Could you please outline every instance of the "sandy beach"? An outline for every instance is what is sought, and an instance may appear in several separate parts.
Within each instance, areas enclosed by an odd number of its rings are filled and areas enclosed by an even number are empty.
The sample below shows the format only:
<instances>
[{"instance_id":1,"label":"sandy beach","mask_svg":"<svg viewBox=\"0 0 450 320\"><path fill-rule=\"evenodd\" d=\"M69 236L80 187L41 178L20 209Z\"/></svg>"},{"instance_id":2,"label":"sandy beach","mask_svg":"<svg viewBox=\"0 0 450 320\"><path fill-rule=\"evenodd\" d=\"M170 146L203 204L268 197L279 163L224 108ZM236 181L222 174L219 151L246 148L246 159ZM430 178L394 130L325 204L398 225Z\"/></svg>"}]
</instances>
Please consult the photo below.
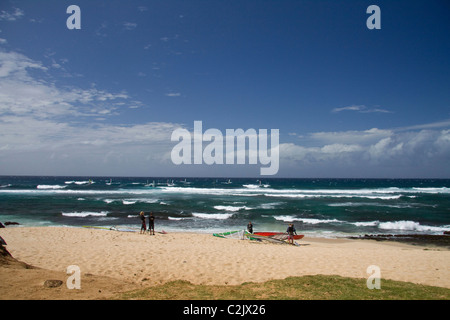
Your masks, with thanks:
<instances>
[{"instance_id":1,"label":"sandy beach","mask_svg":"<svg viewBox=\"0 0 450 320\"><path fill-rule=\"evenodd\" d=\"M283 279L289 276L297 276L323 274L357 278L368 278L367 268L371 265L379 266L382 278L450 288L450 251L444 248L419 246L397 243L366 240L328 239L306 237L299 241L300 247L245 240L216 238L210 234L182 233L157 234L153 236L136 233L69 227L11 227L0 230L0 234L9 245L5 246L15 259L40 269L15 269L10 266L0 266L0 287L2 299L12 299L105 298L117 292L161 284L174 280L186 280L194 284L221 285L235 285L247 282L261 282L273 279ZM81 290L68 290L65 284L57 289L42 288L44 280L56 278L65 282L69 276L65 271L69 265L79 266L81 273Z\"/></svg>"}]
</instances>

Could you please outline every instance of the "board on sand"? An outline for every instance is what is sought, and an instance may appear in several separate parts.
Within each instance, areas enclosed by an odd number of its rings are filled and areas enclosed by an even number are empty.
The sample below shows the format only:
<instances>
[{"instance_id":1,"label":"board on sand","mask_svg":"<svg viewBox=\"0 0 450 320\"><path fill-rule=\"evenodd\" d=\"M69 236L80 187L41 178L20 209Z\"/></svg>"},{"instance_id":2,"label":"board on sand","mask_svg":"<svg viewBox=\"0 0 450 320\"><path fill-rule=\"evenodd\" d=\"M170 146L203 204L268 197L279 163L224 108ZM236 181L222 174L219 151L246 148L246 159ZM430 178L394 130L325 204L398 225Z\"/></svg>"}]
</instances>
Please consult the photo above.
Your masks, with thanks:
<instances>
[{"instance_id":1,"label":"board on sand","mask_svg":"<svg viewBox=\"0 0 450 320\"><path fill-rule=\"evenodd\" d=\"M239 239L243 239L244 233L244 231L242 230L235 230L237 231L232 231L220 233L213 233L213 236L224 238L230 238Z\"/></svg>"},{"instance_id":2,"label":"board on sand","mask_svg":"<svg viewBox=\"0 0 450 320\"><path fill-rule=\"evenodd\" d=\"M274 243L283 244L287 244L286 242L281 239L277 239L269 236L265 236L261 235L253 234L247 232L246 231L245 236L251 240L261 240L270 242Z\"/></svg>"},{"instance_id":3,"label":"board on sand","mask_svg":"<svg viewBox=\"0 0 450 320\"><path fill-rule=\"evenodd\" d=\"M286 233L278 232L256 232L253 234L257 235L271 237L282 239L287 239L287 235ZM294 235L294 240L299 240L303 238L305 236L303 235Z\"/></svg>"},{"instance_id":4,"label":"board on sand","mask_svg":"<svg viewBox=\"0 0 450 320\"><path fill-rule=\"evenodd\" d=\"M136 232L138 231L133 229L127 228L118 228L114 226L115 227L111 227L110 230L112 230L122 232Z\"/></svg>"},{"instance_id":5,"label":"board on sand","mask_svg":"<svg viewBox=\"0 0 450 320\"><path fill-rule=\"evenodd\" d=\"M137 232L137 231L132 229L126 228L118 228L114 226L113 227L109 227L93 226L81 226L84 228L89 228L105 230L119 231L124 232Z\"/></svg>"},{"instance_id":6,"label":"board on sand","mask_svg":"<svg viewBox=\"0 0 450 320\"><path fill-rule=\"evenodd\" d=\"M88 228L99 229L109 230L112 229L108 227L92 226L81 226L84 228Z\"/></svg>"}]
</instances>

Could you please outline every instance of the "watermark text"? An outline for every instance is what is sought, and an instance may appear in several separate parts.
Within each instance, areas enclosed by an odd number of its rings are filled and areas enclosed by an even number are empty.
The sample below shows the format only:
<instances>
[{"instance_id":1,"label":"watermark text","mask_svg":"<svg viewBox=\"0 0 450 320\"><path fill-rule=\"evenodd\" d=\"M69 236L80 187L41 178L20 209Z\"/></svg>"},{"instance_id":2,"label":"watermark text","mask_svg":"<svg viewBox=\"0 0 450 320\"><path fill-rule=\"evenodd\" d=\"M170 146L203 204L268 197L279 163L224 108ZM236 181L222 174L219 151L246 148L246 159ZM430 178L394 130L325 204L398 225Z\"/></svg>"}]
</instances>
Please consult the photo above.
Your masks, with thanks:
<instances>
[{"instance_id":1,"label":"watermark text","mask_svg":"<svg viewBox=\"0 0 450 320\"><path fill-rule=\"evenodd\" d=\"M268 129L259 129L258 132L254 129L226 129L225 138L220 130L211 128L203 132L203 125L202 121L194 121L194 129L192 134L186 129L179 128L173 131L171 137L171 141L180 141L172 150L171 155L172 162L176 165L205 164L209 165L216 164L220 165L225 164L246 164L248 158L248 164L252 165L259 164L266 166L260 168L260 175L275 175L279 169L279 129L271 129L270 136L270 148L269 145ZM210 142L204 147L203 142Z\"/></svg>"}]
</instances>

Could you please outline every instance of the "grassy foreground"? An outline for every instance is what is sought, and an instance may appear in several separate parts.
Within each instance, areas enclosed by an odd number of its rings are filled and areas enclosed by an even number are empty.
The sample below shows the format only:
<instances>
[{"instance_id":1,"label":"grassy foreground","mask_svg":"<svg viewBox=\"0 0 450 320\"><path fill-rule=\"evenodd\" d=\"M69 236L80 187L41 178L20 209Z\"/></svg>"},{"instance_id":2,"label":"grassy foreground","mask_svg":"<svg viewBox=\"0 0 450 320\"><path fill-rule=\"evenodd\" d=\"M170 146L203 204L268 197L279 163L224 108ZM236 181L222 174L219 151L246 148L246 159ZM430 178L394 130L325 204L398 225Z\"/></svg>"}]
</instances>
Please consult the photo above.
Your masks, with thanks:
<instances>
[{"instance_id":1,"label":"grassy foreground","mask_svg":"<svg viewBox=\"0 0 450 320\"><path fill-rule=\"evenodd\" d=\"M261 283L246 283L236 286L229 286L195 285L185 281L173 281L160 286L151 287L121 294L117 299L173 300L431 300L450 300L450 289L390 280L381 280L381 289L367 289L366 279L358 279L335 276L315 275L317 276L290 277L283 280L274 280Z\"/></svg>"}]
</instances>

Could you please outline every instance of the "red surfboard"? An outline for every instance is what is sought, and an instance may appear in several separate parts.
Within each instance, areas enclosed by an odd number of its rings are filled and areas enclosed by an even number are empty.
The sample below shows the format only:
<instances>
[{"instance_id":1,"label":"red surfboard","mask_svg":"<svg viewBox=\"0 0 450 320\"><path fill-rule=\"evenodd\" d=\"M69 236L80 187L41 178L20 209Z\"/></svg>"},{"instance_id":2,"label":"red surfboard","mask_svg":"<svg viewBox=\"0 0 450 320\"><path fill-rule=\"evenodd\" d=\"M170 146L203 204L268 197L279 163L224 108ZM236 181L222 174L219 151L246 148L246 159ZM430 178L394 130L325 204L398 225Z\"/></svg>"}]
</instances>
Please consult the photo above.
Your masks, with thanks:
<instances>
[{"instance_id":1,"label":"red surfboard","mask_svg":"<svg viewBox=\"0 0 450 320\"><path fill-rule=\"evenodd\" d=\"M256 232L253 234L257 235L271 237L273 236L286 235L286 233L278 232ZM297 240L299 240L303 238L305 236L303 235L294 235L294 239Z\"/></svg>"}]
</instances>

